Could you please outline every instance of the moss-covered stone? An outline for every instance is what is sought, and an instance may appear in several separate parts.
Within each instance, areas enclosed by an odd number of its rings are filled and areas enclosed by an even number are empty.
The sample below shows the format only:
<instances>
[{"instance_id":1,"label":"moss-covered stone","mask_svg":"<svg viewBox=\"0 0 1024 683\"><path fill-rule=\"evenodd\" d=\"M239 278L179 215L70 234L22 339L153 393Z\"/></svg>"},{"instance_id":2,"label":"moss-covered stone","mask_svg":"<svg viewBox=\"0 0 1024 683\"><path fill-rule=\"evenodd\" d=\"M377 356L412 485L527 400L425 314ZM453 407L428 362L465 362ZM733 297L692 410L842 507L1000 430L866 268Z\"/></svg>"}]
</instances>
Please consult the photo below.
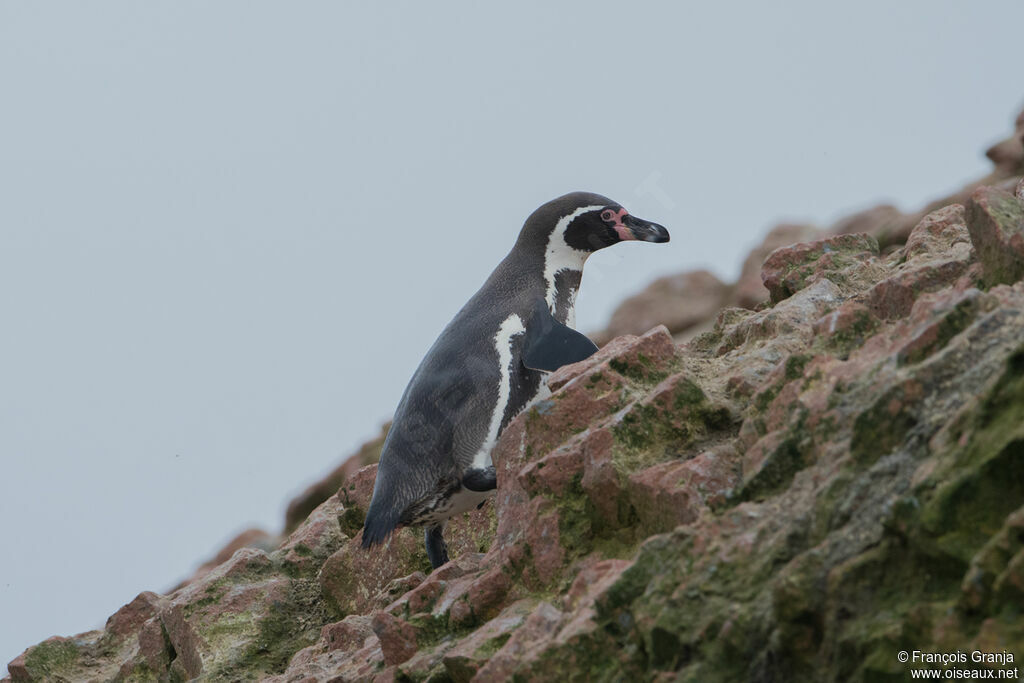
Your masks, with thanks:
<instances>
[{"instance_id":1,"label":"moss-covered stone","mask_svg":"<svg viewBox=\"0 0 1024 683\"><path fill-rule=\"evenodd\" d=\"M802 444L799 435L785 439L768 453L758 467L746 480L738 493L738 500L753 500L777 493L787 487L794 475L810 463L806 454L807 446Z\"/></svg>"},{"instance_id":2,"label":"moss-covered stone","mask_svg":"<svg viewBox=\"0 0 1024 683\"><path fill-rule=\"evenodd\" d=\"M993 187L980 187L972 194L966 206L966 219L971 238L983 267L984 279L988 286L1016 283L1024 276L1024 202L1008 192Z\"/></svg>"},{"instance_id":3,"label":"moss-covered stone","mask_svg":"<svg viewBox=\"0 0 1024 683\"><path fill-rule=\"evenodd\" d=\"M889 388L869 408L858 415L853 425L853 434L850 447L851 453L861 464L869 464L889 453L902 443L906 435L919 422L918 409L920 400L925 392L922 386L917 380L908 380Z\"/></svg>"},{"instance_id":4,"label":"moss-covered stone","mask_svg":"<svg viewBox=\"0 0 1024 683\"><path fill-rule=\"evenodd\" d=\"M25 658L25 666L32 678L40 680L58 680L72 670L80 658L80 651L72 640L60 638L52 638L30 649Z\"/></svg>"}]
</instances>

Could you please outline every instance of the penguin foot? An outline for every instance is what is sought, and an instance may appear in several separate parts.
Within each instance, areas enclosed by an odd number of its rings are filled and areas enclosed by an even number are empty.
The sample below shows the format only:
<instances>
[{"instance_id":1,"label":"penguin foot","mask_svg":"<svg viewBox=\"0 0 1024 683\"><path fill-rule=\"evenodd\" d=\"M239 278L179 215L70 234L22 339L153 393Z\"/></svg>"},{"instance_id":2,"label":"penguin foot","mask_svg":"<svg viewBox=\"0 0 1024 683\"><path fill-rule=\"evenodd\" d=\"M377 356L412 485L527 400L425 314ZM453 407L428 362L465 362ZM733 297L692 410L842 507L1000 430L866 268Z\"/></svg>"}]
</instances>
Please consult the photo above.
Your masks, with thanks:
<instances>
[{"instance_id":1,"label":"penguin foot","mask_svg":"<svg viewBox=\"0 0 1024 683\"><path fill-rule=\"evenodd\" d=\"M484 492L496 489L497 485L495 467L492 465L482 469L471 469L465 473L462 479L462 486L474 492Z\"/></svg>"},{"instance_id":2,"label":"penguin foot","mask_svg":"<svg viewBox=\"0 0 1024 683\"><path fill-rule=\"evenodd\" d=\"M446 544L443 538L444 524L437 524L439 525L429 526L425 529L425 545L427 554L434 570L449 561Z\"/></svg>"}]
</instances>

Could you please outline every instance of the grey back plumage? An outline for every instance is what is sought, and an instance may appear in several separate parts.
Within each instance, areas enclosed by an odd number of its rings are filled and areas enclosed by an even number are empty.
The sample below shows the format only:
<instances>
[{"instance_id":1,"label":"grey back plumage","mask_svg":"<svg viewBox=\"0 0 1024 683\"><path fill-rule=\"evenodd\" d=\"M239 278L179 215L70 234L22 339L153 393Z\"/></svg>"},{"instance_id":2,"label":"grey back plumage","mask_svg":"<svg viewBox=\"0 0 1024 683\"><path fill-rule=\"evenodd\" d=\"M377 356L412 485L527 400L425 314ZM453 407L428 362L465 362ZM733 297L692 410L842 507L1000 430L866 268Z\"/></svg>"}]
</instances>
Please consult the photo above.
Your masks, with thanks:
<instances>
[{"instance_id":1,"label":"grey back plumage","mask_svg":"<svg viewBox=\"0 0 1024 683\"><path fill-rule=\"evenodd\" d=\"M364 528L363 545L367 547L383 540L396 526L417 523L427 509L459 489L462 477L488 439L493 416L501 401L499 386L504 368L494 340L503 323L514 313L525 323L538 300L547 298L556 321L565 325L580 280L581 270L562 270L549 282L544 263L550 251L550 238L558 223L583 207L619 206L604 196L579 192L566 195L541 206L528 217L512 250L439 336L416 370L397 408L392 426L382 450L373 496ZM508 399L501 417L498 433L539 393L545 373L525 367L521 361L525 334L516 334L509 340ZM609 235L582 235L569 248L583 254L618 241L613 232Z\"/></svg>"},{"instance_id":2,"label":"grey back plumage","mask_svg":"<svg viewBox=\"0 0 1024 683\"><path fill-rule=\"evenodd\" d=\"M528 310L529 302L544 295L544 284L540 273L532 274L517 267L512 252L442 332L416 370L400 402L382 452L363 543L377 543L397 525L413 523L418 503L427 503L432 494L443 495L458 487L461 477L485 441L492 412L499 399L499 355L494 346L494 336L511 309ZM508 422L539 388L542 373L513 362L510 401L500 428ZM513 339L513 360L518 361L520 353Z\"/></svg>"}]
</instances>

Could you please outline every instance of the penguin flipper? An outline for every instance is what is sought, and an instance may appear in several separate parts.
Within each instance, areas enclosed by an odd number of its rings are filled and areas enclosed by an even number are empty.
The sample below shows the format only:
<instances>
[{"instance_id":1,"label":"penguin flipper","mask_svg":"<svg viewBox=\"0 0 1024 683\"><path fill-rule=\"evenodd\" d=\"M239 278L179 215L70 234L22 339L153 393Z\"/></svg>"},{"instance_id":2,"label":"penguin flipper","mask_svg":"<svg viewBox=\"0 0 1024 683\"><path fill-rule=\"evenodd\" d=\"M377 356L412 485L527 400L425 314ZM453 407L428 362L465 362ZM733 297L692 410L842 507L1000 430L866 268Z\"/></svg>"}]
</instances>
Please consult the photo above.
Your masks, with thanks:
<instances>
[{"instance_id":1,"label":"penguin flipper","mask_svg":"<svg viewBox=\"0 0 1024 683\"><path fill-rule=\"evenodd\" d=\"M563 366L586 359L599 349L587 336L555 320L544 299L537 299L527 327L522 357L522 364L529 369L552 372Z\"/></svg>"}]
</instances>

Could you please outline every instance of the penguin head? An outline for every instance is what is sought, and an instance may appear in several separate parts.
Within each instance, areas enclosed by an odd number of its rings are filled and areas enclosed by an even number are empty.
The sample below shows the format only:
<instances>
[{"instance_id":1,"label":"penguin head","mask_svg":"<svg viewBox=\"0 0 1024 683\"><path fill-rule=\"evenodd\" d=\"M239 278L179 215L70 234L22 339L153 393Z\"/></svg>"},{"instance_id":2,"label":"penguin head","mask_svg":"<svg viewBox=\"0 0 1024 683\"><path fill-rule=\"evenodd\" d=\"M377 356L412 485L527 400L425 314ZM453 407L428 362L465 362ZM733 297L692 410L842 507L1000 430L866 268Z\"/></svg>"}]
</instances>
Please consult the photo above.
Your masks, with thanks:
<instances>
[{"instance_id":1,"label":"penguin head","mask_svg":"<svg viewBox=\"0 0 1024 683\"><path fill-rule=\"evenodd\" d=\"M520 236L520 242L526 240L536 243L562 242L571 249L577 252L591 253L624 241L642 241L660 243L669 242L669 233L663 226L631 215L618 203L604 196L583 192L574 192L555 199L541 206L528 218Z\"/></svg>"}]
</instances>

